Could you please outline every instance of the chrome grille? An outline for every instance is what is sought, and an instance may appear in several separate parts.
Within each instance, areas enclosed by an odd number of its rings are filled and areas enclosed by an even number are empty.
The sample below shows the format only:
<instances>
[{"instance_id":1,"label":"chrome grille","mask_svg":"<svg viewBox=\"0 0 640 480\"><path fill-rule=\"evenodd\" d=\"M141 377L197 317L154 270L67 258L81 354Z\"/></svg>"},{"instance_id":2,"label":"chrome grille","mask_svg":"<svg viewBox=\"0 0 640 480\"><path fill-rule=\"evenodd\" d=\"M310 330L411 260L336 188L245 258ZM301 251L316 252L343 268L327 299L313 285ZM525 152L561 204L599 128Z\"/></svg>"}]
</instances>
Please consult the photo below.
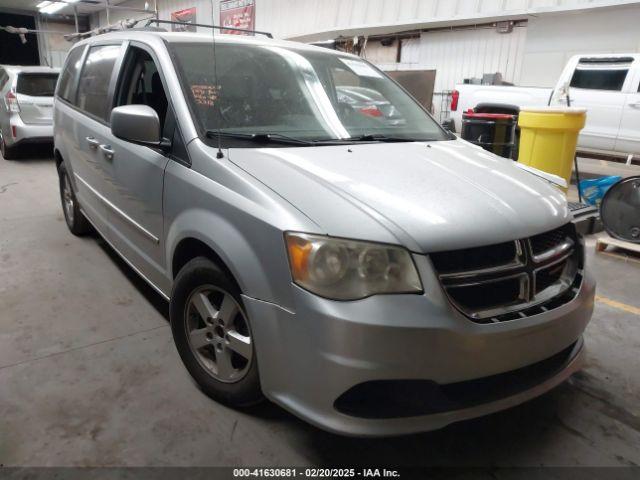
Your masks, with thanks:
<instances>
[{"instance_id":1,"label":"chrome grille","mask_svg":"<svg viewBox=\"0 0 640 480\"><path fill-rule=\"evenodd\" d=\"M434 253L430 256L444 289L453 305L475 322L482 323L491 323L521 318L555 308L571 300L578 291L582 280L583 248L573 225L570 223L559 228L528 238L488 246L452 251Z\"/></svg>"},{"instance_id":2,"label":"chrome grille","mask_svg":"<svg viewBox=\"0 0 640 480\"><path fill-rule=\"evenodd\" d=\"M554 230L533 236L530 239L531 248L534 255L540 255L546 252L549 252L569 239L573 240L575 237L575 230L573 225L571 223Z\"/></svg>"}]
</instances>

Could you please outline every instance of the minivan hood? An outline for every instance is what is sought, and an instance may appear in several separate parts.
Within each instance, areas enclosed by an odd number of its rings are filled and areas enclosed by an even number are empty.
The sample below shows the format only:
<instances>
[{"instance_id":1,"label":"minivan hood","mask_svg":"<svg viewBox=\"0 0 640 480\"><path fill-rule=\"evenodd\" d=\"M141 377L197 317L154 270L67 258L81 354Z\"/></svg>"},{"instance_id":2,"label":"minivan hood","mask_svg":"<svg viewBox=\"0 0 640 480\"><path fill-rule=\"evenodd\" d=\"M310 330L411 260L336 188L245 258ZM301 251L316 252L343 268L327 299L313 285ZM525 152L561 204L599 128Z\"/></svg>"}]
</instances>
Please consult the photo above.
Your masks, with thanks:
<instances>
[{"instance_id":1,"label":"minivan hood","mask_svg":"<svg viewBox=\"0 0 640 480\"><path fill-rule=\"evenodd\" d=\"M526 237L560 226L571 219L564 195L546 181L516 166L515 162L496 156L463 140L453 140L421 143L377 143L336 146L290 148L235 149L229 152L230 160L280 195L315 222L325 234L337 236L389 242L388 234L411 250L425 253L484 245Z\"/></svg>"}]
</instances>

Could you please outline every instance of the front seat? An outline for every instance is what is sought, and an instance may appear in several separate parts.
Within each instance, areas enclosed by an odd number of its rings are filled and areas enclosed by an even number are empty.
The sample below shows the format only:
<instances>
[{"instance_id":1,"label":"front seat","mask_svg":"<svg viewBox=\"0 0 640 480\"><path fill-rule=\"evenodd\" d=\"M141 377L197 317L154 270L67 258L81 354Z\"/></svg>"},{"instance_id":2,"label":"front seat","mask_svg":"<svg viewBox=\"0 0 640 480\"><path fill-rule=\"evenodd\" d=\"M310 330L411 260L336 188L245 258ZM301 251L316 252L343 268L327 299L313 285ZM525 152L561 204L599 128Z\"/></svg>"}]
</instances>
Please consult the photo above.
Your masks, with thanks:
<instances>
[{"instance_id":1,"label":"front seat","mask_svg":"<svg viewBox=\"0 0 640 480\"><path fill-rule=\"evenodd\" d=\"M151 91L147 96L147 105L153 108L157 113L161 124L163 126L168 104L167 100L161 80L158 72L154 72L152 76Z\"/></svg>"}]
</instances>

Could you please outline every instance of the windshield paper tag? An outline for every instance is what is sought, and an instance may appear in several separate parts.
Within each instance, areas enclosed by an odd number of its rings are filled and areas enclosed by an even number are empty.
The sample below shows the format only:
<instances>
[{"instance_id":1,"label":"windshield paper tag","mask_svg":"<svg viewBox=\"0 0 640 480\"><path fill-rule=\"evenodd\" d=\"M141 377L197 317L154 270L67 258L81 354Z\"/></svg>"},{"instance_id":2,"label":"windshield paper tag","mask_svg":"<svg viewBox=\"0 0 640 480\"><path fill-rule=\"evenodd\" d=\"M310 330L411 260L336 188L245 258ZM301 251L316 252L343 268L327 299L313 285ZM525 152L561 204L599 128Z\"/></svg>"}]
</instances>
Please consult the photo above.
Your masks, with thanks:
<instances>
[{"instance_id":1,"label":"windshield paper tag","mask_svg":"<svg viewBox=\"0 0 640 480\"><path fill-rule=\"evenodd\" d=\"M343 63L356 74L360 76L365 76L369 77L382 78L379 72L378 72L366 63L361 61L354 60L342 58L340 59Z\"/></svg>"},{"instance_id":2,"label":"windshield paper tag","mask_svg":"<svg viewBox=\"0 0 640 480\"><path fill-rule=\"evenodd\" d=\"M191 92L196 104L211 107L214 105L218 97L218 88L212 85L191 85Z\"/></svg>"}]
</instances>

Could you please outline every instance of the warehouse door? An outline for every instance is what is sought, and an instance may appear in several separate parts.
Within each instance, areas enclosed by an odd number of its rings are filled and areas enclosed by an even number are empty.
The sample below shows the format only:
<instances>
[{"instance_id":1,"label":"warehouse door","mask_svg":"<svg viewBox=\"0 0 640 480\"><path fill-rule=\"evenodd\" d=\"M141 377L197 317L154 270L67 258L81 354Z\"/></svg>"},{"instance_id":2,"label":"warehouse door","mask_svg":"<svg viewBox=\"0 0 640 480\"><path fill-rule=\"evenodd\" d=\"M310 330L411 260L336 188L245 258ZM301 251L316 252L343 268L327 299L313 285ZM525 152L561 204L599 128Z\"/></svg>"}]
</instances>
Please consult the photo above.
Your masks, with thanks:
<instances>
[{"instance_id":1,"label":"warehouse door","mask_svg":"<svg viewBox=\"0 0 640 480\"><path fill-rule=\"evenodd\" d=\"M40 65L37 36L33 34L26 35L27 42L23 44L19 35L0 30L0 64L17 65ZM29 29L35 29L35 20L33 16L4 13L0 13L0 26L4 27L8 26L19 27L23 27Z\"/></svg>"}]
</instances>

